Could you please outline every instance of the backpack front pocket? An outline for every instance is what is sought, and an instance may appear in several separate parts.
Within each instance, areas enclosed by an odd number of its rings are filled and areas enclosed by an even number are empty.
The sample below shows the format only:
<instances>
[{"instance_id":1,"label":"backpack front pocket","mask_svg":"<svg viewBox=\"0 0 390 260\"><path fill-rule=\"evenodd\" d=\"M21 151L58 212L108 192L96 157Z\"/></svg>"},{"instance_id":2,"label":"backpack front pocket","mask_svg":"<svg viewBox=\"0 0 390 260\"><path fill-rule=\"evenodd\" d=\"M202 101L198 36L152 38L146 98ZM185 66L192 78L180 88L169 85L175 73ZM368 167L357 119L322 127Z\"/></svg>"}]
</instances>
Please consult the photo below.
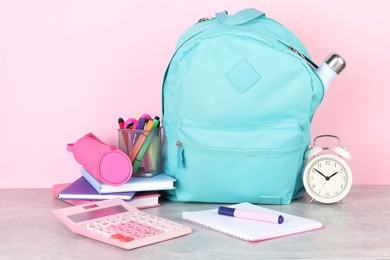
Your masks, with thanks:
<instances>
[{"instance_id":1,"label":"backpack front pocket","mask_svg":"<svg viewBox=\"0 0 390 260\"><path fill-rule=\"evenodd\" d=\"M290 203L299 169L302 164L302 157L300 147L300 130L298 124L293 122L241 123L229 123L207 122L189 119L183 119L179 125L177 145L177 159L176 190L179 200L188 201L233 203L246 201L256 203L286 204Z\"/></svg>"}]
</instances>

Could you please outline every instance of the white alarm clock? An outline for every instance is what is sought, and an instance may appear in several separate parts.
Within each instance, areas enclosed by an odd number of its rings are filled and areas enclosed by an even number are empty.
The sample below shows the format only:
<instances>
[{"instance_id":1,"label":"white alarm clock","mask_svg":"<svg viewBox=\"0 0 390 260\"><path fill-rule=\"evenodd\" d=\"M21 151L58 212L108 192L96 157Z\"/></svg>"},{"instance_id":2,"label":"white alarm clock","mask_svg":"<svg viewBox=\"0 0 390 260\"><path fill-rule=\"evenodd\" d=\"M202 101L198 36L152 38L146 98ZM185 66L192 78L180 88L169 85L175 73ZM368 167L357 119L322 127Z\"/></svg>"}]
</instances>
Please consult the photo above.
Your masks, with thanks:
<instances>
[{"instance_id":1,"label":"white alarm clock","mask_svg":"<svg viewBox=\"0 0 390 260\"><path fill-rule=\"evenodd\" d=\"M305 159L307 162L303 172L303 183L307 193L312 197L310 203L314 200L328 204L340 201L349 193L352 185L352 173L350 168L344 159L350 160L351 156L347 149L341 145L341 141L337 136L331 135L320 135L315 138L313 142L313 146L308 148L305 154ZM338 146L333 148L316 146L317 139L326 137L338 139Z\"/></svg>"}]
</instances>

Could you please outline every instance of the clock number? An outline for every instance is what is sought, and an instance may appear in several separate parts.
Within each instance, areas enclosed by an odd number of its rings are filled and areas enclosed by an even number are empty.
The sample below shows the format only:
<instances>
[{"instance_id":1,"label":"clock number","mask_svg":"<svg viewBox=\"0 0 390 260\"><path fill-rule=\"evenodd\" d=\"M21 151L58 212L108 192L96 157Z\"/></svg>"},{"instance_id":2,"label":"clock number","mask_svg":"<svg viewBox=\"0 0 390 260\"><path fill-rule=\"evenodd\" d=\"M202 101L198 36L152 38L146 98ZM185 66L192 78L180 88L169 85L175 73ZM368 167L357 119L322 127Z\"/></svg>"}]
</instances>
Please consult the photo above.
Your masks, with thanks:
<instances>
[{"instance_id":1,"label":"clock number","mask_svg":"<svg viewBox=\"0 0 390 260\"><path fill-rule=\"evenodd\" d=\"M326 197L330 197L328 196L330 195L328 191L326 194Z\"/></svg>"},{"instance_id":2,"label":"clock number","mask_svg":"<svg viewBox=\"0 0 390 260\"><path fill-rule=\"evenodd\" d=\"M327 160L325 163L325 165L328 165L326 166L330 165L331 161L330 163L330 160Z\"/></svg>"},{"instance_id":3,"label":"clock number","mask_svg":"<svg viewBox=\"0 0 390 260\"><path fill-rule=\"evenodd\" d=\"M320 161L318 164L319 169L320 168L322 167L322 163Z\"/></svg>"}]
</instances>

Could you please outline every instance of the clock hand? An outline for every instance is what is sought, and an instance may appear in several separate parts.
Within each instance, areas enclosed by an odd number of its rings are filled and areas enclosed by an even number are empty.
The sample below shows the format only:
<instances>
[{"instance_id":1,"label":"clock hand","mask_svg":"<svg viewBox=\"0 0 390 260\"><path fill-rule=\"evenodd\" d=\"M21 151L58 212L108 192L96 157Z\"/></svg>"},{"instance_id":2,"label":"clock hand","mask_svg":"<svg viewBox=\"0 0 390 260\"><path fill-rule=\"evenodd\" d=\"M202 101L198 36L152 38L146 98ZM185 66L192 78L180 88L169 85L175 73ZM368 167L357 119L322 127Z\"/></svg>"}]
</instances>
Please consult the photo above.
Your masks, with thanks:
<instances>
[{"instance_id":1,"label":"clock hand","mask_svg":"<svg viewBox=\"0 0 390 260\"><path fill-rule=\"evenodd\" d=\"M327 178L327 176L326 176L316 169L315 168L313 169L325 178Z\"/></svg>"},{"instance_id":2,"label":"clock hand","mask_svg":"<svg viewBox=\"0 0 390 260\"><path fill-rule=\"evenodd\" d=\"M329 179L337 174L339 172L337 172L333 174L328 177Z\"/></svg>"}]
</instances>

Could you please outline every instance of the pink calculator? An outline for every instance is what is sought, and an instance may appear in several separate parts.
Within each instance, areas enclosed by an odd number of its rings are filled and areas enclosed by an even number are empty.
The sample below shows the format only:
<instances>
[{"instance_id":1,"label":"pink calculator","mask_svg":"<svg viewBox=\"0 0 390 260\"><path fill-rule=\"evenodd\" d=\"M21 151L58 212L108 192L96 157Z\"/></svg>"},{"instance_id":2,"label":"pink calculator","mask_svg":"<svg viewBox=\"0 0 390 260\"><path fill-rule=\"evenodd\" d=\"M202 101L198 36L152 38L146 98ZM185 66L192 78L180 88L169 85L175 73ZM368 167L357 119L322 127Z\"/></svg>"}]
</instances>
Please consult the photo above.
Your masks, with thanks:
<instances>
[{"instance_id":1,"label":"pink calculator","mask_svg":"<svg viewBox=\"0 0 390 260\"><path fill-rule=\"evenodd\" d=\"M190 228L164 218L149 214L139 210L118 198L106 200L54 210L52 212L58 219L74 233L125 249L132 249L156 243L185 235L193 232Z\"/></svg>"}]
</instances>

